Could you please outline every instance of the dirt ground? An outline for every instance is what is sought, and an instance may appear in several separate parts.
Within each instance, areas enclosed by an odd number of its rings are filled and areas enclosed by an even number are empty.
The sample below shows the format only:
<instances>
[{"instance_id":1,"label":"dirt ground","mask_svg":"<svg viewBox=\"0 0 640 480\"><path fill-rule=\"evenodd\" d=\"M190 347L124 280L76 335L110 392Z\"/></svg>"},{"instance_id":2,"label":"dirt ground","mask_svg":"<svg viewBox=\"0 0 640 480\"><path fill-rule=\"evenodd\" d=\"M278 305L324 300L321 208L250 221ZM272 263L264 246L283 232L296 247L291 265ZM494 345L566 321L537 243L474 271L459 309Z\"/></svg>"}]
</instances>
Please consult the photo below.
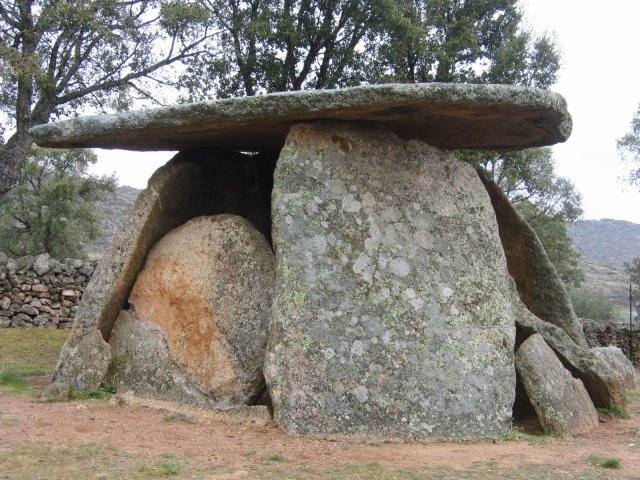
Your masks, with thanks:
<instances>
[{"instance_id":1,"label":"dirt ground","mask_svg":"<svg viewBox=\"0 0 640 480\"><path fill-rule=\"evenodd\" d=\"M578 438L563 438L527 433L515 427L499 441L431 443L363 443L295 438L285 435L272 424L235 424L213 420L202 421L176 413L121 403L114 395L102 395L97 399L49 402L38 399L38 391L48 380L43 373L51 371L64 336L33 330L0 333L0 479L138 479L161 478L228 479L368 479L376 480L519 479L640 479L640 391L629 396L631 416L628 420L605 417L596 431Z\"/></svg>"},{"instance_id":2,"label":"dirt ground","mask_svg":"<svg viewBox=\"0 0 640 480\"><path fill-rule=\"evenodd\" d=\"M273 426L233 425L221 422L204 424L192 423L153 409L118 405L116 401L94 400L45 403L26 395L2 395L0 402L0 478L150 478L154 477L201 478L560 478L640 478L640 401L634 396L633 415L629 420L607 419L598 430L580 438L558 438L520 434L516 431L499 442L416 444L370 444L290 438ZM51 470L56 454L67 449L69 463L83 464L78 472L70 464L67 469ZM594 456L619 459L621 469L608 470L596 465ZM22 464L20 455L33 462L44 461L42 472ZM92 450L99 462L86 461ZM38 458L37 450L45 450L44 458Z\"/></svg>"}]
</instances>

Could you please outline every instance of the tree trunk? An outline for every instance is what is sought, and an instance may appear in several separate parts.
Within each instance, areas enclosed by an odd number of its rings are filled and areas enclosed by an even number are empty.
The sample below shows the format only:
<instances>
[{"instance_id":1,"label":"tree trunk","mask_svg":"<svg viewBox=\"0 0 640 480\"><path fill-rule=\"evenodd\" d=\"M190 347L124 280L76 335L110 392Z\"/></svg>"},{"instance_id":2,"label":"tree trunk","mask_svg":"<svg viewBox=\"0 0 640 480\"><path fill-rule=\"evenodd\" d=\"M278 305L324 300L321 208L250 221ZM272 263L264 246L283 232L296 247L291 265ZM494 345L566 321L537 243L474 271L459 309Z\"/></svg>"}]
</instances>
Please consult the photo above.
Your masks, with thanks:
<instances>
[{"instance_id":1,"label":"tree trunk","mask_svg":"<svg viewBox=\"0 0 640 480\"><path fill-rule=\"evenodd\" d=\"M13 186L17 178L18 173L25 161L32 145L32 139L28 132L23 130L12 135L5 145L0 149L0 196L4 196Z\"/></svg>"}]
</instances>

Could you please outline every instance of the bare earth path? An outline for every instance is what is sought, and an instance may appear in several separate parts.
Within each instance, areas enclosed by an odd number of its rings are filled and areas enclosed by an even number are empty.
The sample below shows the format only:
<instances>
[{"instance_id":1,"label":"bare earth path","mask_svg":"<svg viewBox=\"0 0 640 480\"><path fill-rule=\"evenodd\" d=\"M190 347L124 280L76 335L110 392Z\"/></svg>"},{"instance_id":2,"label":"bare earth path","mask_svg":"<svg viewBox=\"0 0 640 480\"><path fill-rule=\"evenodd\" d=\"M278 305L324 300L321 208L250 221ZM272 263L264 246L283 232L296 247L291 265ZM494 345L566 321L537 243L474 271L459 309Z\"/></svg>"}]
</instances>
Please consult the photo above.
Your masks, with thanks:
<instances>
[{"instance_id":1,"label":"bare earth path","mask_svg":"<svg viewBox=\"0 0 640 480\"><path fill-rule=\"evenodd\" d=\"M37 392L47 381L46 373L51 372L67 332L48 329L0 329L0 479L145 479L154 478L217 479L280 479L435 480L458 479L551 480L640 479L640 391L630 395L632 416L629 420L609 419L594 432L579 439L529 435L513 430L499 442L406 444L353 443L288 437L271 424L264 426L205 421L194 423L192 418L154 409L120 405L112 395L103 400L77 400L50 404L37 399ZM609 459L618 468L608 469L598 465Z\"/></svg>"},{"instance_id":2,"label":"bare earth path","mask_svg":"<svg viewBox=\"0 0 640 480\"><path fill-rule=\"evenodd\" d=\"M172 419L162 412L148 408L121 406L112 401L74 401L59 403L43 403L26 395L2 395L0 402L0 478L149 478L167 476L182 478L627 478L640 478L640 403L634 396L633 417L627 420L608 420L596 431L584 437L569 439L527 436L523 439L495 442L420 444L367 444L290 438L271 425L260 427L219 423L198 424ZM20 464L19 455L38 463L38 454L29 453L30 449L45 450L42 476ZM621 463L620 470L607 470L591 464L593 455L617 458ZM68 470L46 472L59 451L68 451ZM96 462L88 461L86 449L93 451ZM168 472L162 469L167 463L176 468ZM74 473L73 462L82 467Z\"/></svg>"}]
</instances>

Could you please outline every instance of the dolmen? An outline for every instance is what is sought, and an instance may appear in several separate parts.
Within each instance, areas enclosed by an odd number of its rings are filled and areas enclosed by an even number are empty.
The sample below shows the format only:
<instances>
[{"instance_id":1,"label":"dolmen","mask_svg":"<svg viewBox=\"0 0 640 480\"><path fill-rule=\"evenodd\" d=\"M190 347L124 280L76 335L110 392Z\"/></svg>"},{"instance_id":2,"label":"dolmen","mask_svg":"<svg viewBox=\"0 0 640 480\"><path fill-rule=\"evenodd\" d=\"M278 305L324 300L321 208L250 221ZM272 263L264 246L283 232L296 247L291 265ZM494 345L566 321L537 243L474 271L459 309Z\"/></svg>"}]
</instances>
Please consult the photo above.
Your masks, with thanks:
<instances>
[{"instance_id":1,"label":"dolmen","mask_svg":"<svg viewBox=\"0 0 640 480\"><path fill-rule=\"evenodd\" d=\"M509 150L560 143L570 136L571 119L562 96L533 88L433 83L405 85L393 84L234 98L120 114L78 118L34 127L32 133L40 147L91 147L180 152L154 174L95 272L76 314L73 332L63 348L48 394L92 390L105 381L137 395L216 409L231 409L270 396L275 423L292 435L390 440L493 439L503 434L520 410L535 413L545 430L579 435L597 426L597 408L625 410L626 376L588 347L565 289L538 238L488 174L456 158L455 149Z\"/></svg>"}]
</instances>

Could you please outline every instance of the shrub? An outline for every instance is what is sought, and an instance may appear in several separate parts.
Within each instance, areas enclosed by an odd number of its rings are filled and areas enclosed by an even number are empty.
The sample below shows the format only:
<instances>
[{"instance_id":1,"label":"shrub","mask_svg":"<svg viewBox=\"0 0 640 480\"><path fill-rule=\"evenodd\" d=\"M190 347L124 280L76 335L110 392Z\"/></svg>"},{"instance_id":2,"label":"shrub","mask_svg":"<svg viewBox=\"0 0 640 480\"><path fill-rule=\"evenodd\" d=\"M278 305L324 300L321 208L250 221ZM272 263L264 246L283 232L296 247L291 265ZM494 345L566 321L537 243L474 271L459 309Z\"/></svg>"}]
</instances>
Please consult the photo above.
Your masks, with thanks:
<instances>
[{"instance_id":1,"label":"shrub","mask_svg":"<svg viewBox=\"0 0 640 480\"><path fill-rule=\"evenodd\" d=\"M614 306L612 302L605 296L601 294L576 290L570 292L571 299L575 312L578 317L593 320L607 321L613 319Z\"/></svg>"}]
</instances>

